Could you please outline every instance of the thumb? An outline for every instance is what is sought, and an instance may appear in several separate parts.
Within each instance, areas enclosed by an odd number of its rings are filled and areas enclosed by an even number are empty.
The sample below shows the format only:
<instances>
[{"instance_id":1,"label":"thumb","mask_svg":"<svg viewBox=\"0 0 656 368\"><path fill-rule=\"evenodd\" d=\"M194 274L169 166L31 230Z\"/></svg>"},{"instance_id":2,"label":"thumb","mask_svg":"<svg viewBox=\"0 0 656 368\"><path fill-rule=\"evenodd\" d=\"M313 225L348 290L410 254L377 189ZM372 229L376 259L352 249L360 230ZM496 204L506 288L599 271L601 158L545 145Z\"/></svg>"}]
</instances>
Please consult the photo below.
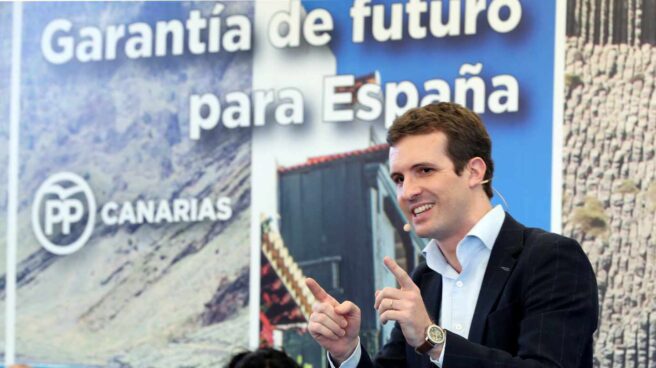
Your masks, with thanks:
<instances>
[{"instance_id":1,"label":"thumb","mask_svg":"<svg viewBox=\"0 0 656 368\"><path fill-rule=\"evenodd\" d=\"M337 305L334 309L336 313L345 316L356 316L360 314L360 310L358 306L353 303L349 301L344 301L344 302Z\"/></svg>"}]
</instances>

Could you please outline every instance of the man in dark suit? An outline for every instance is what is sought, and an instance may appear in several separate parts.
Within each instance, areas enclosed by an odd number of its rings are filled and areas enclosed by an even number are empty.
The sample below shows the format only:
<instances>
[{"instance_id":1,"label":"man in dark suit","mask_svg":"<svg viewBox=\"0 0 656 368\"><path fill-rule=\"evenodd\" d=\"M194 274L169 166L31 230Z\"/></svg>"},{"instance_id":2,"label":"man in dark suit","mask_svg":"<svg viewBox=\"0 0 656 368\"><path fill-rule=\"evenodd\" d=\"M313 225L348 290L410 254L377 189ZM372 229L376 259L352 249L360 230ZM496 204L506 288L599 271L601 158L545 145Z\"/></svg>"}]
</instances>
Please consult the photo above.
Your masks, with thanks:
<instances>
[{"instance_id":1,"label":"man in dark suit","mask_svg":"<svg viewBox=\"0 0 656 368\"><path fill-rule=\"evenodd\" d=\"M330 365L334 367L508 367L591 367L593 334L597 326L598 306L596 281L590 263L578 244L574 240L519 224L499 206L493 208L490 202L493 167L490 137L476 114L456 104L439 103L411 110L396 120L388 132L391 177L397 187L397 200L418 236L433 239L424 250L426 262L415 269L411 277L391 259L386 256L384 263L397 279L400 288L385 288L376 292L374 305L382 323L396 322L390 339L373 361L359 343L360 309L349 301L340 303L329 295L311 278L306 282L317 300L307 326L313 338L328 351Z\"/></svg>"}]
</instances>

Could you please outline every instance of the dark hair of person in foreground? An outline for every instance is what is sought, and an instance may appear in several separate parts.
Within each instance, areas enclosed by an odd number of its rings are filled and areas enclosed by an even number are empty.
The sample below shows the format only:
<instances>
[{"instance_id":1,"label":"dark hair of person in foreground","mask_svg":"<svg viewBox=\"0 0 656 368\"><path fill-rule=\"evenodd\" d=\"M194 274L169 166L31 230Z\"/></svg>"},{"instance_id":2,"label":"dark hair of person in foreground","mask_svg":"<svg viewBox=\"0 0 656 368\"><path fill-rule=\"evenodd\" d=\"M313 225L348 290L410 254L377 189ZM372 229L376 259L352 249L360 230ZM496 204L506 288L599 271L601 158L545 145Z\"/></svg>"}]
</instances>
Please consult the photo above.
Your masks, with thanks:
<instances>
[{"instance_id":1,"label":"dark hair of person in foreground","mask_svg":"<svg viewBox=\"0 0 656 368\"><path fill-rule=\"evenodd\" d=\"M253 352L242 352L235 355L228 364L227 368L301 368L298 364L284 352L270 348L261 348Z\"/></svg>"}]
</instances>

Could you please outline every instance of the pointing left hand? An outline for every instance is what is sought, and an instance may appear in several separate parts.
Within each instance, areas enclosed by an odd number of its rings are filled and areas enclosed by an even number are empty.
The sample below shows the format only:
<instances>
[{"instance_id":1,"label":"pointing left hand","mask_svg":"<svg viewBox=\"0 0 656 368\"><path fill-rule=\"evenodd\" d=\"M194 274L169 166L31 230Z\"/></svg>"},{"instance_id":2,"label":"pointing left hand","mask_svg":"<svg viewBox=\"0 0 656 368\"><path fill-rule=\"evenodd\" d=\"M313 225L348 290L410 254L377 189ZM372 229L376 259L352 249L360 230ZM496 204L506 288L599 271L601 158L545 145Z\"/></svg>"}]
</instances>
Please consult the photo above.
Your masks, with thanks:
<instances>
[{"instance_id":1,"label":"pointing left hand","mask_svg":"<svg viewBox=\"0 0 656 368\"><path fill-rule=\"evenodd\" d=\"M380 320L383 324L390 320L397 321L400 326L408 344L414 347L421 345L425 340L425 335L427 327L433 323L426 309L419 289L408 274L390 257L384 257L384 265L391 271L401 288L396 288L388 287L376 292L375 307L378 311Z\"/></svg>"}]
</instances>

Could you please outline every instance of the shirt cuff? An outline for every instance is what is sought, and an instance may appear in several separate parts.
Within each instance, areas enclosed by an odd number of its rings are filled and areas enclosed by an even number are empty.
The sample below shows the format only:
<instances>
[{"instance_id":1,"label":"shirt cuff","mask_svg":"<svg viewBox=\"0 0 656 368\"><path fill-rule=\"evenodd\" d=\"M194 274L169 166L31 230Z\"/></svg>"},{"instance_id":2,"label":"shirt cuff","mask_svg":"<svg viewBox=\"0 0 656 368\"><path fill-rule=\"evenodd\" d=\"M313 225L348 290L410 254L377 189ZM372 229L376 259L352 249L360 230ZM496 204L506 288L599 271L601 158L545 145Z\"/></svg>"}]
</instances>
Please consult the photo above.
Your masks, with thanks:
<instances>
[{"instance_id":1,"label":"shirt cuff","mask_svg":"<svg viewBox=\"0 0 656 368\"><path fill-rule=\"evenodd\" d=\"M446 342L444 342L440 355L438 359L432 359L431 357L430 361L435 364L438 368L442 368L444 356L444 354L446 347Z\"/></svg>"},{"instance_id":2,"label":"shirt cuff","mask_svg":"<svg viewBox=\"0 0 656 368\"><path fill-rule=\"evenodd\" d=\"M356 368L361 358L362 351L360 343L360 339L358 336L358 343L356 348L349 358L344 361L338 368ZM331 368L336 368L331 358L329 353L327 352L328 361Z\"/></svg>"}]
</instances>

